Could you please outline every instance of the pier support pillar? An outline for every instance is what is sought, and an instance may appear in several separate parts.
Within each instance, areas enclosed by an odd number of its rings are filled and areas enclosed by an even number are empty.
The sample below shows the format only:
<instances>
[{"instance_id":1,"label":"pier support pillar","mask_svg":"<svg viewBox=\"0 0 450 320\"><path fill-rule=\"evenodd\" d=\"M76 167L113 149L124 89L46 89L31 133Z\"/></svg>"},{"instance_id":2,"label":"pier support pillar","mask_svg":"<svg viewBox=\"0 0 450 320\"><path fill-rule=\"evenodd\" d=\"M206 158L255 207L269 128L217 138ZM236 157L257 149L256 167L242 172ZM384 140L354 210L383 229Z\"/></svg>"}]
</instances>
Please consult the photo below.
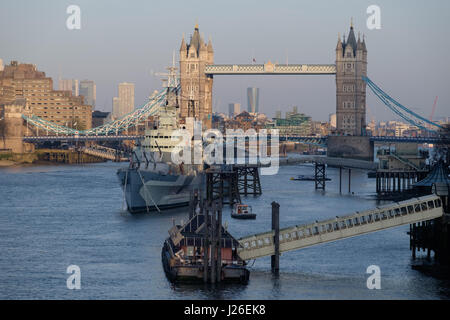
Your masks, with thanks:
<instances>
[{"instance_id":1,"label":"pier support pillar","mask_svg":"<svg viewBox=\"0 0 450 320\"><path fill-rule=\"evenodd\" d=\"M203 279L204 283L208 283L209 267L209 228L210 230L209 215L208 208L203 207L204 216L205 222L204 220L205 225L204 230L203 254L204 270Z\"/></svg>"},{"instance_id":2,"label":"pier support pillar","mask_svg":"<svg viewBox=\"0 0 450 320\"><path fill-rule=\"evenodd\" d=\"M279 257L280 253L279 244L279 211L280 205L276 202L272 202L272 229L274 232L274 239L273 237L275 251L273 256L272 254L271 259L271 269L273 274L278 275L279 273Z\"/></svg>"},{"instance_id":3,"label":"pier support pillar","mask_svg":"<svg viewBox=\"0 0 450 320\"><path fill-rule=\"evenodd\" d=\"M216 248L217 242L217 229L216 212L216 208L215 201L213 201L211 206L209 206L208 210L211 210L211 226L210 230L211 246L211 272L210 279L211 283L215 283L217 278L216 279L217 261L217 250L216 252L217 246Z\"/></svg>"},{"instance_id":4,"label":"pier support pillar","mask_svg":"<svg viewBox=\"0 0 450 320\"><path fill-rule=\"evenodd\" d=\"M351 169L348 169L348 193L351 193Z\"/></svg>"},{"instance_id":5,"label":"pier support pillar","mask_svg":"<svg viewBox=\"0 0 450 320\"><path fill-rule=\"evenodd\" d=\"M221 254L222 242L222 207L220 203L216 203L215 209L217 212L217 233L216 231L217 239L217 253L216 272L217 282L221 282L222 274L222 258Z\"/></svg>"},{"instance_id":6,"label":"pier support pillar","mask_svg":"<svg viewBox=\"0 0 450 320\"><path fill-rule=\"evenodd\" d=\"M326 168L325 164L316 162L315 165L315 188L316 190L320 189L325 190L326 169Z\"/></svg>"}]
</instances>

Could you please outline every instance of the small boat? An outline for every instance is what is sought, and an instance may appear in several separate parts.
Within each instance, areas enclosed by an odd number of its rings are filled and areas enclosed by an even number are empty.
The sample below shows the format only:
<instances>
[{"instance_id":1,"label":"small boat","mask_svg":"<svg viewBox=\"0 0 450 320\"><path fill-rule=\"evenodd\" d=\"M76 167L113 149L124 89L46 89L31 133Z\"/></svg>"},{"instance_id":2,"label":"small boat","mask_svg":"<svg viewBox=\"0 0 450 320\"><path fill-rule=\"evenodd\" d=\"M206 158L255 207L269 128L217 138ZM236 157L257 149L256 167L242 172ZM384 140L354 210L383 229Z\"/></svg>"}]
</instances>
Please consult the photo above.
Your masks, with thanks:
<instances>
[{"instance_id":1,"label":"small boat","mask_svg":"<svg viewBox=\"0 0 450 320\"><path fill-rule=\"evenodd\" d=\"M296 177L291 177L290 180L307 181L315 181L315 177L311 175L312 176L303 175L299 175ZM326 181L330 181L331 179L326 177L325 180Z\"/></svg>"},{"instance_id":2,"label":"small boat","mask_svg":"<svg viewBox=\"0 0 450 320\"><path fill-rule=\"evenodd\" d=\"M256 214L254 213L252 213L252 207L248 205L242 204L235 204L233 208L231 213L231 217L237 219L254 219L256 218Z\"/></svg>"}]
</instances>

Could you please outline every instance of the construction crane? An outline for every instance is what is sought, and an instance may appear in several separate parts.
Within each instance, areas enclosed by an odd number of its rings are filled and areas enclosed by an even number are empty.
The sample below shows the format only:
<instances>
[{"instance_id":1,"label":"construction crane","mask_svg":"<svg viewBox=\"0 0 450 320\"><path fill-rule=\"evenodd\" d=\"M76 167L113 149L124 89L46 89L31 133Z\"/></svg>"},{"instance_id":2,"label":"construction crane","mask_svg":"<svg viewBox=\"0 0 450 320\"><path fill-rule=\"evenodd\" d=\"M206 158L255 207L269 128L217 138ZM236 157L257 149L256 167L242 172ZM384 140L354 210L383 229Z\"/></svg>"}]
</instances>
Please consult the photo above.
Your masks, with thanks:
<instances>
[{"instance_id":1,"label":"construction crane","mask_svg":"<svg viewBox=\"0 0 450 320\"><path fill-rule=\"evenodd\" d=\"M433 104L432 111L430 116L430 120L431 122L434 115L436 109L437 99L438 101L438 96L436 96Z\"/></svg>"}]
</instances>

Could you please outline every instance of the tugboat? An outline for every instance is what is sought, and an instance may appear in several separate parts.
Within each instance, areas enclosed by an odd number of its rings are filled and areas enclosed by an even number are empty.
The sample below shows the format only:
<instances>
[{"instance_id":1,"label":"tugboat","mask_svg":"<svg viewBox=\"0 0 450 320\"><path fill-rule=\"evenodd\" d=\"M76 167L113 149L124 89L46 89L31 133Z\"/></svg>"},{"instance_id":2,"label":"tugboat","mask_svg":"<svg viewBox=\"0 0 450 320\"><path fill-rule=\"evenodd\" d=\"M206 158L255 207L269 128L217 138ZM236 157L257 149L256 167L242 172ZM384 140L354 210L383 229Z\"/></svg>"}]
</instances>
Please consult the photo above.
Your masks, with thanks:
<instances>
[{"instance_id":1,"label":"tugboat","mask_svg":"<svg viewBox=\"0 0 450 320\"><path fill-rule=\"evenodd\" d=\"M256 214L252 212L252 207L248 205L242 204L235 204L233 208L231 213L231 217L237 219L254 219L256 218Z\"/></svg>"},{"instance_id":2,"label":"tugboat","mask_svg":"<svg viewBox=\"0 0 450 320\"><path fill-rule=\"evenodd\" d=\"M167 277L172 283L189 283L204 282L205 267L211 270L211 266L207 261L205 266L205 248L208 248L207 260L211 259L211 246L205 247L205 237L204 233L205 223L205 214L196 213L185 225L174 225L169 231L170 237L165 240L162 250L162 264ZM247 284L249 279L249 272L246 268L246 262L239 257L237 253L237 248L241 246L239 242L229 234L226 229L220 226L220 255L216 253L217 260L220 265L220 276L221 282L228 283L236 283Z\"/></svg>"}]
</instances>

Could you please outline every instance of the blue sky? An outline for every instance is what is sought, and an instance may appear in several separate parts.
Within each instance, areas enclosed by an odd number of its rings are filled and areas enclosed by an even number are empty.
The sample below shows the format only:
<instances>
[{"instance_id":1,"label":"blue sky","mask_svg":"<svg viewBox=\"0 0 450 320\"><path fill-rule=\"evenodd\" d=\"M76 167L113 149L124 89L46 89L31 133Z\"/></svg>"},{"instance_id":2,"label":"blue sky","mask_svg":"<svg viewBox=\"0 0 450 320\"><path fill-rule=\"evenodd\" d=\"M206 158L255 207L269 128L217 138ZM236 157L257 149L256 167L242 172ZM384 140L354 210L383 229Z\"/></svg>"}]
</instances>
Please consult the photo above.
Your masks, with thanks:
<instances>
[{"instance_id":1,"label":"blue sky","mask_svg":"<svg viewBox=\"0 0 450 320\"><path fill-rule=\"evenodd\" d=\"M178 54L182 33L189 37L197 20L206 39L211 36L215 53L215 63L250 63L253 55L258 63L269 61L284 63L288 59L289 63L334 63L337 34L347 34L352 16L356 32L365 33L368 52L368 75L377 84L404 105L428 117L435 97L439 96L435 117L450 116L450 94L448 76L450 72L449 1L360 0L316 1L234 1L173 1L39 0L1 0L0 5L0 56L5 64L12 60L35 64L53 78L56 89L58 77L95 80L97 87L97 109L110 111L112 97L116 95L118 83L126 81L136 84L136 105L144 104L149 93L160 88L160 80L150 72L161 72L171 62L173 49ZM215 76L214 81L214 110L225 112L229 102L237 102L246 107L246 87L254 86L260 87L260 110L272 117L277 109L285 111L296 105L300 111L312 116L316 120L327 120L329 114L335 112L335 76ZM378 120L396 118L368 91L369 117L374 116ZM81 7L81 30L67 30L66 25L66 9L71 3ZM366 8L373 3L381 7L381 30L368 30L366 26L367 17Z\"/></svg>"}]
</instances>

